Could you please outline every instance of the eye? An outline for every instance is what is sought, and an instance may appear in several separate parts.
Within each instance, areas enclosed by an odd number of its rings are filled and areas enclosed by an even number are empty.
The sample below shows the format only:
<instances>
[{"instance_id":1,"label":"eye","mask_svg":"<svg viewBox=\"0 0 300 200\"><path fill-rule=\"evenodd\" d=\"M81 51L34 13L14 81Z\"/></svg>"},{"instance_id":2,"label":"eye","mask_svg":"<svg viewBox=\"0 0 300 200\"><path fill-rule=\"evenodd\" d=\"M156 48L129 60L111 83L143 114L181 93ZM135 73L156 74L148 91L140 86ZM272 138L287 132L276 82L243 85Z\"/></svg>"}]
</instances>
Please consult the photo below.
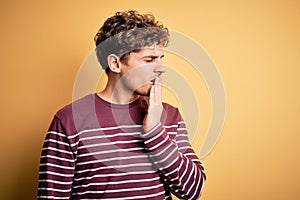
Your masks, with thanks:
<instances>
[{"instance_id":1,"label":"eye","mask_svg":"<svg viewBox=\"0 0 300 200\"><path fill-rule=\"evenodd\" d=\"M154 61L154 59L152 58L148 58L144 60L146 61L145 62L149 63Z\"/></svg>"}]
</instances>

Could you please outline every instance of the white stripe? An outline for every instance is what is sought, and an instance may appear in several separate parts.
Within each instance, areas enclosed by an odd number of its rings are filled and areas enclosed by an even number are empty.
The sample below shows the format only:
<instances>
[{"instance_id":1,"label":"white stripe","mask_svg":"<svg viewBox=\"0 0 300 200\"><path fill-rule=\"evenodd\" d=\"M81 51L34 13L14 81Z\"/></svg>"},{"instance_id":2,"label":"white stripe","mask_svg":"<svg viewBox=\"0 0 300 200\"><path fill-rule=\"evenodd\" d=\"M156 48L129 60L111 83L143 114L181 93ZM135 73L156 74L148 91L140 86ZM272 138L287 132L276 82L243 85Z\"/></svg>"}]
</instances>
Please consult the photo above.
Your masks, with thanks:
<instances>
[{"instance_id":1,"label":"white stripe","mask_svg":"<svg viewBox=\"0 0 300 200\"><path fill-rule=\"evenodd\" d=\"M161 155L162 154L169 148L173 145L175 144L169 143L169 145L165 147L166 148L162 151L158 151L158 153L154 154L152 153L154 152L151 152L151 156L154 157L155 156L156 157Z\"/></svg>"},{"instance_id":2,"label":"white stripe","mask_svg":"<svg viewBox=\"0 0 300 200\"><path fill-rule=\"evenodd\" d=\"M70 145L71 147L78 146L78 145L80 141L79 139L77 142L73 143Z\"/></svg>"},{"instance_id":3,"label":"white stripe","mask_svg":"<svg viewBox=\"0 0 300 200\"><path fill-rule=\"evenodd\" d=\"M143 174L143 175L148 174L155 174L158 172L155 170L151 170L153 171L140 171L126 172L122 173L106 174L97 174L92 176L86 177L76 178L73 180L78 181L83 180L87 179L87 180L95 178L99 178L112 176L116 177L115 176L119 177L122 176L134 175L138 175Z\"/></svg>"},{"instance_id":4,"label":"white stripe","mask_svg":"<svg viewBox=\"0 0 300 200\"><path fill-rule=\"evenodd\" d=\"M182 151L183 150L191 148L190 146L181 146L183 147L179 147L178 150Z\"/></svg>"},{"instance_id":5,"label":"white stripe","mask_svg":"<svg viewBox=\"0 0 300 200\"><path fill-rule=\"evenodd\" d=\"M181 184L181 180L179 178L178 173L175 178L174 178L169 181L172 182L176 181L177 182L178 180L178 184L170 184L169 187L171 188L175 186L180 186ZM179 168L180 170L183 164L183 162L181 159L181 162L179 166L181 167L178 167L178 172L179 170ZM177 190L176 190L174 191L179 191Z\"/></svg>"},{"instance_id":6,"label":"white stripe","mask_svg":"<svg viewBox=\"0 0 300 200\"><path fill-rule=\"evenodd\" d=\"M186 172L187 174L188 166L188 162L186 162L185 170L184 171L181 176L179 180L180 180L181 183L182 181L182 180L185 176Z\"/></svg>"},{"instance_id":7,"label":"white stripe","mask_svg":"<svg viewBox=\"0 0 300 200\"><path fill-rule=\"evenodd\" d=\"M157 127L161 126L161 122L160 122L148 132L143 134L143 137L147 137L147 136L151 135L151 133L155 131L157 128Z\"/></svg>"},{"instance_id":8,"label":"white stripe","mask_svg":"<svg viewBox=\"0 0 300 200\"><path fill-rule=\"evenodd\" d=\"M161 184L159 184L157 185L145 187L130 188L122 189L110 190L98 191L100 190L96 191L87 191L75 193L75 195L81 195L89 193L90 194L96 194L109 193L126 192L136 191L143 190L148 190L164 186Z\"/></svg>"},{"instance_id":9,"label":"white stripe","mask_svg":"<svg viewBox=\"0 0 300 200\"><path fill-rule=\"evenodd\" d=\"M169 138L168 134L167 137L165 137L163 141L162 141L156 145L148 149L150 150L150 151L154 149L155 149L160 146L164 143L169 139Z\"/></svg>"},{"instance_id":10,"label":"white stripe","mask_svg":"<svg viewBox=\"0 0 300 200\"><path fill-rule=\"evenodd\" d=\"M183 136L184 140L187 140L188 139L188 135L183 133L179 134L176 136L176 138L177 140L180 140L178 139L177 138L182 138Z\"/></svg>"},{"instance_id":11,"label":"white stripe","mask_svg":"<svg viewBox=\"0 0 300 200\"><path fill-rule=\"evenodd\" d=\"M112 135L101 135L86 137L82 137L78 140L84 141L85 140L98 139L105 138L109 138L121 136L138 136L142 133L140 132L124 133L120 132L122 133L116 133Z\"/></svg>"},{"instance_id":12,"label":"white stripe","mask_svg":"<svg viewBox=\"0 0 300 200\"><path fill-rule=\"evenodd\" d=\"M68 159L55 156L49 155L44 155L40 157L43 158L51 158L60 160L70 162L72 162L73 164L74 160L72 159Z\"/></svg>"},{"instance_id":13,"label":"white stripe","mask_svg":"<svg viewBox=\"0 0 300 200\"><path fill-rule=\"evenodd\" d=\"M178 139L176 143L178 144L181 143L185 143L189 144L189 141L187 140L179 140L178 142Z\"/></svg>"},{"instance_id":14,"label":"white stripe","mask_svg":"<svg viewBox=\"0 0 300 200\"><path fill-rule=\"evenodd\" d=\"M186 128L178 128L177 130L180 131L184 131L188 129Z\"/></svg>"},{"instance_id":15,"label":"white stripe","mask_svg":"<svg viewBox=\"0 0 300 200\"><path fill-rule=\"evenodd\" d=\"M153 197L161 195L165 193L165 191L163 191L161 192L147 195L133 196L129 197L113 198L107 198L105 199L112 200L129 200L138 199L142 199L146 198ZM89 199L80 199L83 200L91 200Z\"/></svg>"},{"instance_id":16,"label":"white stripe","mask_svg":"<svg viewBox=\"0 0 300 200\"><path fill-rule=\"evenodd\" d=\"M190 172L188 177L184 185L183 186L183 190L185 190L186 186L188 183L191 177L195 170L195 166L193 164L192 166L192 171Z\"/></svg>"},{"instance_id":17,"label":"white stripe","mask_svg":"<svg viewBox=\"0 0 300 200\"><path fill-rule=\"evenodd\" d=\"M46 147L41 150L51 150L59 152L68 154L72 154L72 152L66 151L64 150L51 147Z\"/></svg>"},{"instance_id":18,"label":"white stripe","mask_svg":"<svg viewBox=\"0 0 300 200\"><path fill-rule=\"evenodd\" d=\"M171 163L162 169L166 169L173 165L174 163L178 161L179 157L175 157L177 158Z\"/></svg>"},{"instance_id":19,"label":"white stripe","mask_svg":"<svg viewBox=\"0 0 300 200\"><path fill-rule=\"evenodd\" d=\"M158 180L160 179L159 177L155 177L153 178L147 179L131 180L118 181L110 182L102 182L90 183L85 185L81 185L73 186L73 188L86 187L93 186L110 185L115 185L127 183L135 183L146 182Z\"/></svg>"},{"instance_id":20,"label":"white stripe","mask_svg":"<svg viewBox=\"0 0 300 200\"><path fill-rule=\"evenodd\" d=\"M45 139L45 143L50 142L56 143L70 147L69 146L69 144L61 141L51 139L47 139L46 141Z\"/></svg>"},{"instance_id":21,"label":"white stripe","mask_svg":"<svg viewBox=\"0 0 300 200\"><path fill-rule=\"evenodd\" d=\"M61 136L62 137L66 137L66 135L65 134L54 131L48 131L48 134L52 134Z\"/></svg>"},{"instance_id":22,"label":"white stripe","mask_svg":"<svg viewBox=\"0 0 300 200\"><path fill-rule=\"evenodd\" d=\"M70 192L71 191L71 187L70 189L64 189L66 190L62 189L59 189L47 187L48 188L38 188L38 190L45 190L49 191L62 192Z\"/></svg>"},{"instance_id":23,"label":"white stripe","mask_svg":"<svg viewBox=\"0 0 300 200\"><path fill-rule=\"evenodd\" d=\"M142 147L134 147L136 148L120 149L116 149L104 151L100 151L89 153L78 155L78 157L82 157L89 156L93 155L93 156L101 154L112 153L126 152L131 153L128 151L143 150L146 148ZM132 154L134 154L133 152Z\"/></svg>"},{"instance_id":24,"label":"white stripe","mask_svg":"<svg viewBox=\"0 0 300 200\"><path fill-rule=\"evenodd\" d=\"M149 163L132 163L134 164L120 165L105 166L91 169L82 170L78 171L75 172L79 174L81 173L88 172L89 172L101 170L106 169L125 168L131 167L144 166L150 166L153 164Z\"/></svg>"},{"instance_id":25,"label":"white stripe","mask_svg":"<svg viewBox=\"0 0 300 200\"><path fill-rule=\"evenodd\" d=\"M205 181L203 176L201 174L200 180L201 179L202 179L202 184L200 190L200 192L199 195L200 193L199 197L201 195L202 191ZM201 180L199 181L198 182L196 188L197 189L198 188L200 183L201 183ZM195 194L196 196L197 190L195 190L193 195L192 198L194 198Z\"/></svg>"},{"instance_id":26,"label":"white stripe","mask_svg":"<svg viewBox=\"0 0 300 200\"><path fill-rule=\"evenodd\" d=\"M170 172L165 174L166 178L167 177L176 172L177 174L182 165L182 161L179 166L180 167L175 168L174 170Z\"/></svg>"},{"instance_id":27,"label":"white stripe","mask_svg":"<svg viewBox=\"0 0 300 200\"><path fill-rule=\"evenodd\" d=\"M154 162L155 164L162 163L169 159L174 153L176 150L177 149L173 149L173 151L172 152L168 154L169 155L164 158L164 159Z\"/></svg>"},{"instance_id":28,"label":"white stripe","mask_svg":"<svg viewBox=\"0 0 300 200\"><path fill-rule=\"evenodd\" d=\"M50 171L40 171L39 174L48 174L60 176L65 177L72 177L75 175L73 174L63 174Z\"/></svg>"},{"instance_id":29,"label":"white stripe","mask_svg":"<svg viewBox=\"0 0 300 200\"><path fill-rule=\"evenodd\" d=\"M58 165L50 163L41 163L40 166L50 166L59 168L63 169L67 169L72 170L74 169L74 167L70 167L61 165Z\"/></svg>"},{"instance_id":30,"label":"white stripe","mask_svg":"<svg viewBox=\"0 0 300 200\"><path fill-rule=\"evenodd\" d=\"M84 133L91 132L108 130L112 130L126 128L139 128L143 126L141 125L123 125L119 126L110 127L100 128L88 129L78 132L77 134L70 136L67 137L70 139L77 137Z\"/></svg>"},{"instance_id":31,"label":"white stripe","mask_svg":"<svg viewBox=\"0 0 300 200\"><path fill-rule=\"evenodd\" d=\"M202 186L201 184L200 195L202 193L203 187L205 183L205 181L204 176L201 176L202 180ZM199 180L199 182L200 182L200 181Z\"/></svg>"},{"instance_id":32,"label":"white stripe","mask_svg":"<svg viewBox=\"0 0 300 200\"><path fill-rule=\"evenodd\" d=\"M128 156L120 157L116 157L104 159L100 159L84 162L79 163L76 165L81 165L90 164L102 162L102 163L110 161L114 161L130 159L139 158L147 158L149 157L145 154L141 155Z\"/></svg>"},{"instance_id":33,"label":"white stripe","mask_svg":"<svg viewBox=\"0 0 300 200\"><path fill-rule=\"evenodd\" d=\"M43 180L39 180L39 182L49 182L57 184L66 185L70 185L74 182L73 181L65 182L57 181L49 179L41 179Z\"/></svg>"},{"instance_id":34,"label":"white stripe","mask_svg":"<svg viewBox=\"0 0 300 200\"><path fill-rule=\"evenodd\" d=\"M48 199L70 199L70 197L65 197L51 196L38 196L39 200L40 198L45 199L43 198Z\"/></svg>"},{"instance_id":35,"label":"white stripe","mask_svg":"<svg viewBox=\"0 0 300 200\"><path fill-rule=\"evenodd\" d=\"M188 157L189 156L195 156L197 155L193 152L189 152L191 153L185 153L184 155ZM194 160L198 160L196 159L191 159Z\"/></svg>"},{"instance_id":36,"label":"white stripe","mask_svg":"<svg viewBox=\"0 0 300 200\"><path fill-rule=\"evenodd\" d=\"M116 169L121 168L136 167L146 166L150 166L153 164L149 163L133 163L135 164L119 165L109 166L105 166L97 168L93 168L93 170L88 170L90 169L77 171L75 172L78 174L86 172L101 170L108 169Z\"/></svg>"},{"instance_id":37,"label":"white stripe","mask_svg":"<svg viewBox=\"0 0 300 200\"><path fill-rule=\"evenodd\" d=\"M146 140L145 143L146 144L150 143L151 142L161 136L165 130L163 129L160 133L151 138Z\"/></svg>"},{"instance_id":38,"label":"white stripe","mask_svg":"<svg viewBox=\"0 0 300 200\"><path fill-rule=\"evenodd\" d=\"M173 124L175 125L163 126L165 128L177 128L178 126L178 124Z\"/></svg>"},{"instance_id":39,"label":"white stripe","mask_svg":"<svg viewBox=\"0 0 300 200\"><path fill-rule=\"evenodd\" d=\"M92 147L108 146L110 145L113 146L117 147L116 144L121 144L136 143L141 142L141 140L135 140L121 141L109 142L109 139L107 142L109 143L95 143L97 144L86 145L78 147L78 149L84 149Z\"/></svg>"},{"instance_id":40,"label":"white stripe","mask_svg":"<svg viewBox=\"0 0 300 200\"><path fill-rule=\"evenodd\" d=\"M196 182L197 172L197 168L196 171L194 174L194 179L193 184L188 187L190 188L187 192L188 195L194 186ZM201 173L199 173L200 175L200 179L201 177ZM195 167L193 164L193 169ZM194 171L195 171L195 170L194 169ZM199 182L199 181L198 180L198 182Z\"/></svg>"},{"instance_id":41,"label":"white stripe","mask_svg":"<svg viewBox=\"0 0 300 200\"><path fill-rule=\"evenodd\" d=\"M183 121L179 121L178 124L185 124L185 122Z\"/></svg>"}]
</instances>

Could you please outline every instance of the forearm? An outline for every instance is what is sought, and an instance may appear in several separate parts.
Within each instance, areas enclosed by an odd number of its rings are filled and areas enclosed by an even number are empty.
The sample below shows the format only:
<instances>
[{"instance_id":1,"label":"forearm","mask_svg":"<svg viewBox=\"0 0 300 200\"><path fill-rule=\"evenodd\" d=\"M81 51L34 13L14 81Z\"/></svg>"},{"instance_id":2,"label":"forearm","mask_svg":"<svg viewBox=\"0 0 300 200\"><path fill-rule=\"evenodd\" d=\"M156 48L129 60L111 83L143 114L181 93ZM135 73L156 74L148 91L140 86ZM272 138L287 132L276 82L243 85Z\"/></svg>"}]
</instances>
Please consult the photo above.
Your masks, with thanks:
<instances>
[{"instance_id":1,"label":"forearm","mask_svg":"<svg viewBox=\"0 0 300 200\"><path fill-rule=\"evenodd\" d=\"M149 132L148 132L143 135L144 141L146 147L149 152L150 157L152 161L159 171L165 182L170 188L173 193L180 198L187 199L196 199L200 196L205 179L205 176L202 165L195 155L193 156L193 151L191 149L186 152L192 156L188 156L184 153L179 150L178 146L175 141L171 139L166 131L160 123Z\"/></svg>"}]
</instances>

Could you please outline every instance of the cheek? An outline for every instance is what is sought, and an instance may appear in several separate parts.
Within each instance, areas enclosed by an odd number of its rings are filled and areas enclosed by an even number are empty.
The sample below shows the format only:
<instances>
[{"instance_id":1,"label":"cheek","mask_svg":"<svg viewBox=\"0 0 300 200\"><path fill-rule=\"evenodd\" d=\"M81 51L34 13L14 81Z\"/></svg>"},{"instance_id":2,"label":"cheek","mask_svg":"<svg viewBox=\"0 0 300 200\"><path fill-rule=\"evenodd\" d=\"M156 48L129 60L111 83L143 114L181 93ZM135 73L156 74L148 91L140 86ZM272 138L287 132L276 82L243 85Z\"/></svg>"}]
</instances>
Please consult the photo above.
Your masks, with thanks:
<instances>
[{"instance_id":1,"label":"cheek","mask_svg":"<svg viewBox=\"0 0 300 200\"><path fill-rule=\"evenodd\" d=\"M144 86L149 84L150 82L150 78L148 78L144 75L142 74L135 74L135 76L131 76L126 78L127 79L124 79L126 83L126 85L133 89L133 90L141 87L145 87Z\"/></svg>"},{"instance_id":2,"label":"cheek","mask_svg":"<svg viewBox=\"0 0 300 200\"><path fill-rule=\"evenodd\" d=\"M129 70L124 74L122 78L129 84L137 88L149 83L154 77L153 69L151 67L147 66L140 66L142 67L137 67Z\"/></svg>"}]
</instances>

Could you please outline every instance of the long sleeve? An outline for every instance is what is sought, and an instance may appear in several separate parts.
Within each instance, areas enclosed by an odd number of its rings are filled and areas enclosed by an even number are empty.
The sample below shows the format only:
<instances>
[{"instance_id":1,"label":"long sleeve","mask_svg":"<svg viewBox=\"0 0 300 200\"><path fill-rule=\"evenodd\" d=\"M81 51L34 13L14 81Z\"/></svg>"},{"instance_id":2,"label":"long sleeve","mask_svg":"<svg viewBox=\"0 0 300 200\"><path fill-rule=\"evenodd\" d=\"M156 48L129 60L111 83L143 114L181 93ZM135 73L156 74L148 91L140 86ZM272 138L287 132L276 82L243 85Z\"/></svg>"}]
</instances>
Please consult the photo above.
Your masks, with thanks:
<instances>
[{"instance_id":1,"label":"long sleeve","mask_svg":"<svg viewBox=\"0 0 300 200\"><path fill-rule=\"evenodd\" d=\"M154 164L157 168L166 185L171 192L180 199L193 200L197 199L200 197L204 183L206 178L203 167L193 150L188 140L187 131L184 122L180 116L177 125L164 126L160 123L150 131L143 135L145 145ZM175 133L175 137L171 138Z\"/></svg>"},{"instance_id":2,"label":"long sleeve","mask_svg":"<svg viewBox=\"0 0 300 200\"><path fill-rule=\"evenodd\" d=\"M73 182L75 161L70 142L65 133L65 130L60 121L57 117L54 117L47 134L44 143L41 155L40 164L39 178L38 189L38 199L70 199L71 196L72 180Z\"/></svg>"}]
</instances>

